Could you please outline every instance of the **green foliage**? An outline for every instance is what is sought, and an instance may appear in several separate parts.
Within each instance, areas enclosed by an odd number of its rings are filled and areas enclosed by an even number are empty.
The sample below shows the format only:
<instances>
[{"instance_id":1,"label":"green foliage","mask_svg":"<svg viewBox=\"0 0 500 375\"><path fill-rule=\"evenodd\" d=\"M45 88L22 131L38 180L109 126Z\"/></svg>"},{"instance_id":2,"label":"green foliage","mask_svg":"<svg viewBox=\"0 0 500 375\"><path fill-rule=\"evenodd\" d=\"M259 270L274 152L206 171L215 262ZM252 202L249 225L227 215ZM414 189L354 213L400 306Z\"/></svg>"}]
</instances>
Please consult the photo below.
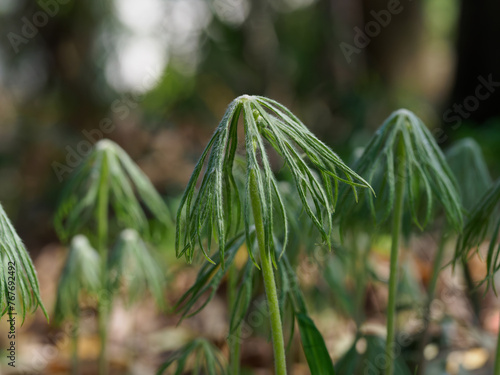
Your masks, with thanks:
<instances>
[{"instance_id":1,"label":"green foliage","mask_svg":"<svg viewBox=\"0 0 500 375\"><path fill-rule=\"evenodd\" d=\"M204 339L196 339L185 346L171 356L160 368L157 373L157 375L164 374L166 370L175 365L175 370L170 373L176 375L182 375L188 373L194 375L227 375L226 364L224 358L218 349L214 347L211 343Z\"/></svg>"},{"instance_id":2,"label":"green foliage","mask_svg":"<svg viewBox=\"0 0 500 375\"><path fill-rule=\"evenodd\" d=\"M483 282L487 282L487 287L491 286L496 293L495 283L493 279L494 275L500 268L500 245L498 244L500 229L500 180L498 180L485 194L478 203L466 221L463 231L458 240L455 253L455 260L463 259L467 261L470 251L473 247L477 251L482 242L489 238L490 242L486 260L487 270L487 274Z\"/></svg>"},{"instance_id":3,"label":"green foliage","mask_svg":"<svg viewBox=\"0 0 500 375\"><path fill-rule=\"evenodd\" d=\"M361 156L355 164L354 168L359 174L363 175L374 188L377 198L363 191L360 194L360 204L363 200L367 205L356 205L353 199L343 191L339 209L343 214L341 218L341 227L346 226L352 217L359 218L365 216L363 212L368 208L377 223L383 223L388 219L394 207L396 182L398 178L395 168L398 143L402 140L406 163L406 189L407 204L413 221L418 227L423 228L429 223L434 205L434 199L438 200L444 209L449 223L458 231L462 228L463 220L460 199L454 177L442 153L428 129L417 116L410 111L401 109L391 114L374 135ZM425 208L422 217L421 206Z\"/></svg>"},{"instance_id":4,"label":"green foliage","mask_svg":"<svg viewBox=\"0 0 500 375\"><path fill-rule=\"evenodd\" d=\"M155 260L146 244L140 237L137 231L133 229L127 229L122 231L116 244L110 253L108 261L108 272L112 291L119 291L121 286L125 289L128 301L132 303L144 296L145 292L149 291L154 298L159 307L165 307L163 292L165 278L164 273L157 260Z\"/></svg>"},{"instance_id":5,"label":"green foliage","mask_svg":"<svg viewBox=\"0 0 500 375\"><path fill-rule=\"evenodd\" d=\"M469 211L473 209L479 198L483 196L486 191L492 186L492 180L488 168L479 144L471 138L465 138L455 143L447 150L445 154L448 164L456 179L461 194L463 206Z\"/></svg>"},{"instance_id":6,"label":"green foliage","mask_svg":"<svg viewBox=\"0 0 500 375\"><path fill-rule=\"evenodd\" d=\"M12 301L12 297L17 296L20 303L15 306L16 312L22 316L23 323L27 312L34 312L39 305L48 319L47 313L41 300L38 281L35 270L30 257L18 235L0 203L0 317L7 313L9 309L8 301Z\"/></svg>"},{"instance_id":7,"label":"green foliage","mask_svg":"<svg viewBox=\"0 0 500 375\"><path fill-rule=\"evenodd\" d=\"M146 176L136 165L122 148L110 140L100 140L79 167L61 195L60 204L55 216L55 226L58 233L63 240L80 233L86 234L92 241L96 236L99 219L99 202L109 202L116 219L116 223L119 228L132 228L148 238L151 234L147 215L151 215L159 222L163 224L160 229L164 231L170 221L167 207ZM143 210L143 205L147 210Z\"/></svg>"},{"instance_id":8,"label":"green foliage","mask_svg":"<svg viewBox=\"0 0 500 375\"><path fill-rule=\"evenodd\" d=\"M334 375L335 371L324 340L321 334L308 314L305 302L297 281L295 272L285 254L283 261L279 266L279 272L281 283L281 293L283 297L280 304L280 310L285 311L286 300L289 300L292 307L292 313L298 324L302 346L311 374L326 375ZM291 336L294 334L292 330Z\"/></svg>"},{"instance_id":9,"label":"green foliage","mask_svg":"<svg viewBox=\"0 0 500 375\"><path fill-rule=\"evenodd\" d=\"M55 320L58 325L66 319L78 320L80 313L80 298L83 293L89 296L98 294L101 285L100 272L101 268L99 254L91 245L86 237L82 235L78 235L72 238L67 259L58 283L57 296L55 308Z\"/></svg>"},{"instance_id":10,"label":"green foliage","mask_svg":"<svg viewBox=\"0 0 500 375\"><path fill-rule=\"evenodd\" d=\"M221 268L220 264L205 263L200 270L194 284L179 300L176 305L176 311L181 314L181 320L195 315L205 307L213 298L221 282L228 269ZM239 248L243 245L244 241L243 233L228 242L226 245L225 255L227 264L231 264ZM219 255L215 254L214 260L219 263ZM193 309L197 302L199 304L193 312ZM201 298L206 298L203 302Z\"/></svg>"},{"instance_id":11,"label":"green foliage","mask_svg":"<svg viewBox=\"0 0 500 375\"><path fill-rule=\"evenodd\" d=\"M335 371L330 357L323 338L320 332L319 332L311 318L307 315L299 312L296 316L300 332L301 341L311 374L324 375L334 375Z\"/></svg>"},{"instance_id":12,"label":"green foliage","mask_svg":"<svg viewBox=\"0 0 500 375\"><path fill-rule=\"evenodd\" d=\"M300 120L282 105L268 98L244 95L236 99L231 103L196 166L182 199L177 215L176 248L177 256L185 255L188 262L192 261L195 247L199 247L208 261L213 262L210 256L211 235L215 231L219 246L220 260L223 268L225 259L224 252L226 239L239 230L240 218L242 212L249 256L253 258L250 236L252 217L250 205L250 180L255 178L265 231L265 251L274 255L275 211L284 228L283 252L287 246L288 232L287 209L284 204L266 152L265 141L284 158L286 165L290 170L304 209L322 235L323 240L329 244L332 225L332 215L336 203L339 180L347 183L356 192L355 187L370 187L367 182L343 163L341 159L313 135ZM238 144L238 124L240 115L243 119L246 157L246 187L242 204L233 174L233 167ZM197 192L196 186L206 163L206 169ZM203 237L208 237L208 250L203 245Z\"/></svg>"}]
</instances>

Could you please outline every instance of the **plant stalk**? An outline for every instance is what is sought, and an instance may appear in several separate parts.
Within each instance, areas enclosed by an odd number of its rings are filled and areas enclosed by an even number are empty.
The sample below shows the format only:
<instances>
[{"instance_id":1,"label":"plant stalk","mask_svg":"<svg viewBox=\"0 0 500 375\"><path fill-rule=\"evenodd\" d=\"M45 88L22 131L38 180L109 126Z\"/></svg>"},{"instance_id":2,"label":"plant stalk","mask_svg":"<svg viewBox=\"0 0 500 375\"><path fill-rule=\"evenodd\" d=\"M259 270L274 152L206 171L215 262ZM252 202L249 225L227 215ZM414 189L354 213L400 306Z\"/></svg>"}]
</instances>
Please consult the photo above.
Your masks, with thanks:
<instances>
[{"instance_id":1,"label":"plant stalk","mask_svg":"<svg viewBox=\"0 0 500 375\"><path fill-rule=\"evenodd\" d=\"M78 347L78 341L79 321L79 317L76 317L75 320L73 327L73 331L71 339L71 350L72 354L71 365L71 374L74 375L79 375L79 368Z\"/></svg>"},{"instance_id":2,"label":"plant stalk","mask_svg":"<svg viewBox=\"0 0 500 375\"><path fill-rule=\"evenodd\" d=\"M230 355L229 362L230 373L236 375L240 375L240 362L241 340L241 334L242 324L239 324L236 330L232 336L233 340L228 340ZM230 267L229 271L228 292L228 303L230 310L236 310L236 292L238 276L238 270L234 262Z\"/></svg>"},{"instance_id":3,"label":"plant stalk","mask_svg":"<svg viewBox=\"0 0 500 375\"><path fill-rule=\"evenodd\" d=\"M396 163L396 177L395 202L393 214L392 233L392 238L390 260L389 295L388 299L386 348L385 349L387 365L385 375L393 375L394 367L394 347L395 329L396 307L396 299L399 267L398 262L398 256L403 214L406 177L406 157L402 135L399 138Z\"/></svg>"},{"instance_id":4,"label":"plant stalk","mask_svg":"<svg viewBox=\"0 0 500 375\"><path fill-rule=\"evenodd\" d=\"M480 296L477 289L475 284L470 270L469 265L465 259L462 259L461 262L464 276L468 290L468 294L472 308L474 312L474 319L477 324L480 318L481 309Z\"/></svg>"},{"instance_id":5,"label":"plant stalk","mask_svg":"<svg viewBox=\"0 0 500 375\"><path fill-rule=\"evenodd\" d=\"M99 375L108 375L107 356L107 337L108 315L108 306L110 302L108 299L110 295L108 291L107 276L107 247L108 225L108 178L109 172L107 167L107 163L102 163L103 167L98 195L97 220L98 240L98 251L100 255L101 267L101 286L102 290L99 296L98 303L98 324L99 336L101 344L101 348L99 356Z\"/></svg>"},{"instance_id":6,"label":"plant stalk","mask_svg":"<svg viewBox=\"0 0 500 375\"><path fill-rule=\"evenodd\" d=\"M250 173L250 193L253 215L254 216L255 228L260 254L262 272L266 294L268 308L269 310L275 366L275 375L287 375L284 340L278 298L274 276L271 254L266 251L265 246L265 233L257 184L253 173Z\"/></svg>"},{"instance_id":7,"label":"plant stalk","mask_svg":"<svg viewBox=\"0 0 500 375\"><path fill-rule=\"evenodd\" d=\"M444 256L444 249L448 237L445 232L441 237L435 257L432 277L428 287L427 296L427 301L425 307L423 320L424 322L424 326L421 341L420 341L418 353L419 353L418 372L419 375L423 375L425 372L425 363L424 350L429 339L430 311L431 304L434 298L438 277L441 270L441 266Z\"/></svg>"},{"instance_id":8,"label":"plant stalk","mask_svg":"<svg viewBox=\"0 0 500 375\"><path fill-rule=\"evenodd\" d=\"M359 330L364 320L364 301L366 290L366 286L365 273L366 269L365 264L365 253L364 249L360 248L359 237L353 233L352 239L353 243L353 253L354 257L352 258L353 268L352 273L354 277L355 307L355 319L356 325Z\"/></svg>"}]
</instances>

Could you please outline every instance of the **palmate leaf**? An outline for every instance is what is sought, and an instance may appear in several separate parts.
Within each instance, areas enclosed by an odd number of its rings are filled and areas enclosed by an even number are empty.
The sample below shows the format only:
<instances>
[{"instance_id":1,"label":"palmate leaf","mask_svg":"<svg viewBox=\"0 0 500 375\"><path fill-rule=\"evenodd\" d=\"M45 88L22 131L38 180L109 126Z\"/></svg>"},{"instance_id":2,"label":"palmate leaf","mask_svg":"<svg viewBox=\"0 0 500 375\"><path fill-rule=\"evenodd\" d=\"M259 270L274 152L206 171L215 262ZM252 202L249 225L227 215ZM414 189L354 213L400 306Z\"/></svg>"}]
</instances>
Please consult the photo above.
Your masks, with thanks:
<instances>
[{"instance_id":1,"label":"palmate leaf","mask_svg":"<svg viewBox=\"0 0 500 375\"><path fill-rule=\"evenodd\" d=\"M80 233L86 234L90 238L95 237L99 202L108 202L113 210L115 225L119 228L133 228L147 238L151 235L148 220L148 215L152 215L162 225L159 230L164 231L171 221L167 207L147 177L137 166L122 148L110 140L100 140L82 163L62 193L59 206L55 216L55 226L58 233L63 240Z\"/></svg>"},{"instance_id":2,"label":"palmate leaf","mask_svg":"<svg viewBox=\"0 0 500 375\"><path fill-rule=\"evenodd\" d=\"M420 228L425 227L431 219L436 200L440 203L446 214L447 220L455 230L460 231L463 223L462 206L456 182L443 154L429 131L419 118L410 111L402 109L392 113L374 135L361 156L354 165L354 169L360 174L364 176L374 188L377 198L363 191L360 192L360 202L365 204L357 204L347 193L345 188L341 195L341 202L338 209L344 214L340 217L341 227L346 227L353 220L360 220L367 216L368 210L378 224L386 222L394 207L396 178L398 178L395 168L398 144L402 141L406 163L406 204L410 211L413 222Z\"/></svg>"},{"instance_id":3,"label":"palmate leaf","mask_svg":"<svg viewBox=\"0 0 500 375\"><path fill-rule=\"evenodd\" d=\"M332 225L332 215L335 207L339 180L348 184L356 195L356 187L369 187L368 183L351 169L332 151L314 136L300 120L282 105L268 98L244 95L236 99L230 104L219 125L197 163L182 199L177 214L176 247L177 256L185 255L188 262L192 261L195 248L199 247L208 261L213 262L210 256L210 249L203 246L203 239L215 232L218 243L219 258L224 268L224 252L226 240L240 229L234 225L242 213L248 249L252 249L250 238L252 215L250 204L250 180L255 178L265 231L265 250L274 256L275 214L282 223L284 229L283 252L286 248L288 236L288 215L267 155L265 145L266 141L284 160L286 167L290 170L303 208L321 234L324 241L329 244ZM241 197L234 179L233 168L238 142L238 124L241 116L243 122L246 159L246 188ZM254 259L251 250L248 255Z\"/></svg>"},{"instance_id":4,"label":"palmate leaf","mask_svg":"<svg viewBox=\"0 0 500 375\"><path fill-rule=\"evenodd\" d=\"M26 312L34 312L39 305L48 320L48 316L41 300L37 275L30 257L25 247L6 214L0 203L0 317L9 311L9 302L17 295L19 303L15 307L15 313L22 315L22 322L24 322Z\"/></svg>"},{"instance_id":5,"label":"palmate leaf","mask_svg":"<svg viewBox=\"0 0 500 375\"><path fill-rule=\"evenodd\" d=\"M500 243L498 245L500 228L500 180L498 180L483 196L469 216L466 222L462 233L458 239L454 259L456 261L461 259L468 260L471 249L478 250L481 243L489 239L490 243L488 249L486 261L487 274L483 282L486 282L488 287L492 286L496 294L495 284L493 278L495 274L500 268Z\"/></svg>"},{"instance_id":6,"label":"palmate leaf","mask_svg":"<svg viewBox=\"0 0 500 375\"><path fill-rule=\"evenodd\" d=\"M157 375L161 375L166 373L167 369L172 369L168 374L179 375L187 374L198 375L226 375L227 373L225 360L221 352L208 341L204 339L196 339L186 345L178 351L173 354L158 370Z\"/></svg>"},{"instance_id":7,"label":"palmate leaf","mask_svg":"<svg viewBox=\"0 0 500 375\"><path fill-rule=\"evenodd\" d=\"M80 310L80 298L83 293L90 296L96 295L101 287L100 274L101 267L99 254L91 245L86 237L82 235L76 235L71 242L67 259L61 275L59 279L55 309L55 321L58 324L67 319L78 319Z\"/></svg>"},{"instance_id":8,"label":"palmate leaf","mask_svg":"<svg viewBox=\"0 0 500 375\"><path fill-rule=\"evenodd\" d=\"M159 307L163 308L165 304L163 294L165 281L164 274L159 262L152 255L146 244L140 237L137 231L133 229L127 229L122 231L116 244L110 253L108 264L108 269L111 291L119 291L123 286L128 302L132 303L143 297L146 292L150 292Z\"/></svg>"},{"instance_id":9,"label":"palmate leaf","mask_svg":"<svg viewBox=\"0 0 500 375\"><path fill-rule=\"evenodd\" d=\"M488 168L480 147L478 143L471 138L465 138L453 144L445 153L446 159L451 170L455 176L462 199L463 207L469 211L473 209L478 201L492 185L492 179L489 173Z\"/></svg>"}]
</instances>

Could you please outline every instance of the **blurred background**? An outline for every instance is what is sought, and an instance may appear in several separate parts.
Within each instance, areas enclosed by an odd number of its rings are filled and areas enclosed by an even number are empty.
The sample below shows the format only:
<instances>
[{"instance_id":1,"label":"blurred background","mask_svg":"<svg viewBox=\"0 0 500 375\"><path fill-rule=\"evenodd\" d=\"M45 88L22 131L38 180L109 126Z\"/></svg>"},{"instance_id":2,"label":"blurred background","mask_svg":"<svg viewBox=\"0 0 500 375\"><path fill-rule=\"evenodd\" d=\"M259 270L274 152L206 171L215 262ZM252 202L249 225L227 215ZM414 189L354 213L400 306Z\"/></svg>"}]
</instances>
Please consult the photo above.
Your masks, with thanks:
<instances>
[{"instance_id":1,"label":"blurred background","mask_svg":"<svg viewBox=\"0 0 500 375\"><path fill-rule=\"evenodd\" d=\"M500 2L492 0L478 2L451 0L329 0L123 0L107 1L39 0L0 0L0 199L34 258L50 253L58 242L51 222L59 194L74 167L85 155L90 145L104 136L117 142L136 160L163 196L176 197L184 189L195 163L230 101L241 94L264 95L283 103L302 119L316 135L347 160L358 147L364 146L375 130L392 111L402 107L412 110L430 127L442 148L468 135L480 142L494 179L500 174L500 50L497 45L500 38Z\"/></svg>"}]
</instances>

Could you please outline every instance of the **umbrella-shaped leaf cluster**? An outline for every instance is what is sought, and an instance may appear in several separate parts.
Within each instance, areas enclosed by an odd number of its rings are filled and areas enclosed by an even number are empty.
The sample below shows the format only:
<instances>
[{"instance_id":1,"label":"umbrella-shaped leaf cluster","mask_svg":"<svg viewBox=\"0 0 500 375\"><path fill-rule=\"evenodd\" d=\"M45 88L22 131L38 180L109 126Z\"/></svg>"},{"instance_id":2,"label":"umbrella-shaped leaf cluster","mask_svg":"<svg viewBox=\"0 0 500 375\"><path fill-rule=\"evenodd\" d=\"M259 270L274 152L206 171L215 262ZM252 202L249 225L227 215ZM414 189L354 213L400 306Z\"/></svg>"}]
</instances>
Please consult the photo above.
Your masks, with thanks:
<instances>
[{"instance_id":1,"label":"umbrella-shaped leaf cluster","mask_svg":"<svg viewBox=\"0 0 500 375\"><path fill-rule=\"evenodd\" d=\"M145 235L150 234L148 214L152 216L165 227L170 221L167 209L163 201L147 177L137 166L122 148L110 140L101 140L95 146L75 174L62 193L60 206L55 216L55 226L62 239L66 239L77 234L82 233L92 238L97 231L99 210L102 205L110 205L116 218L117 225L121 228L133 228Z\"/></svg>"},{"instance_id":2,"label":"umbrella-shaped leaf cluster","mask_svg":"<svg viewBox=\"0 0 500 375\"><path fill-rule=\"evenodd\" d=\"M314 136L298 118L282 105L268 98L246 95L235 99L230 105L197 164L181 201L177 216L176 250L178 256L185 255L188 261L192 261L195 247L199 247L207 259L212 262L209 246L214 232L219 245L220 261L224 267L224 255L225 243L231 231L237 230L242 213L249 253L252 258L250 234L252 220L251 195L258 196L265 232L265 249L274 257L275 220L279 220L284 228L283 251L286 247L288 235L287 213L266 149L266 142L283 158L292 175L303 208L321 234L324 241L330 243L332 216L336 202L339 181L347 183L356 192L355 187L369 187L368 183L350 168L329 148ZM246 188L241 199L233 175L233 167L238 146L238 128L240 117L243 123L244 139L240 142L244 145L246 156ZM209 242L204 245L205 236ZM205 174L200 177L205 167Z\"/></svg>"},{"instance_id":3,"label":"umbrella-shaped leaf cluster","mask_svg":"<svg viewBox=\"0 0 500 375\"><path fill-rule=\"evenodd\" d=\"M420 119L410 111L402 109L392 113L374 135L361 156L354 165L354 169L360 174L364 176L373 187L377 196L375 197L362 191L360 199L366 202L371 213L377 223L385 222L389 217L394 207L396 186L398 175L395 166L404 159L406 174L405 180L406 201L414 223L421 228L425 227L430 221L436 200L444 208L448 221L455 229L460 230L463 221L461 201L459 196L456 182L442 152L439 148L430 132ZM356 204L353 199L347 196L344 191L342 195L342 205L338 208L342 211L341 222L344 226L352 216L360 217L359 212L365 210L366 206Z\"/></svg>"}]
</instances>

